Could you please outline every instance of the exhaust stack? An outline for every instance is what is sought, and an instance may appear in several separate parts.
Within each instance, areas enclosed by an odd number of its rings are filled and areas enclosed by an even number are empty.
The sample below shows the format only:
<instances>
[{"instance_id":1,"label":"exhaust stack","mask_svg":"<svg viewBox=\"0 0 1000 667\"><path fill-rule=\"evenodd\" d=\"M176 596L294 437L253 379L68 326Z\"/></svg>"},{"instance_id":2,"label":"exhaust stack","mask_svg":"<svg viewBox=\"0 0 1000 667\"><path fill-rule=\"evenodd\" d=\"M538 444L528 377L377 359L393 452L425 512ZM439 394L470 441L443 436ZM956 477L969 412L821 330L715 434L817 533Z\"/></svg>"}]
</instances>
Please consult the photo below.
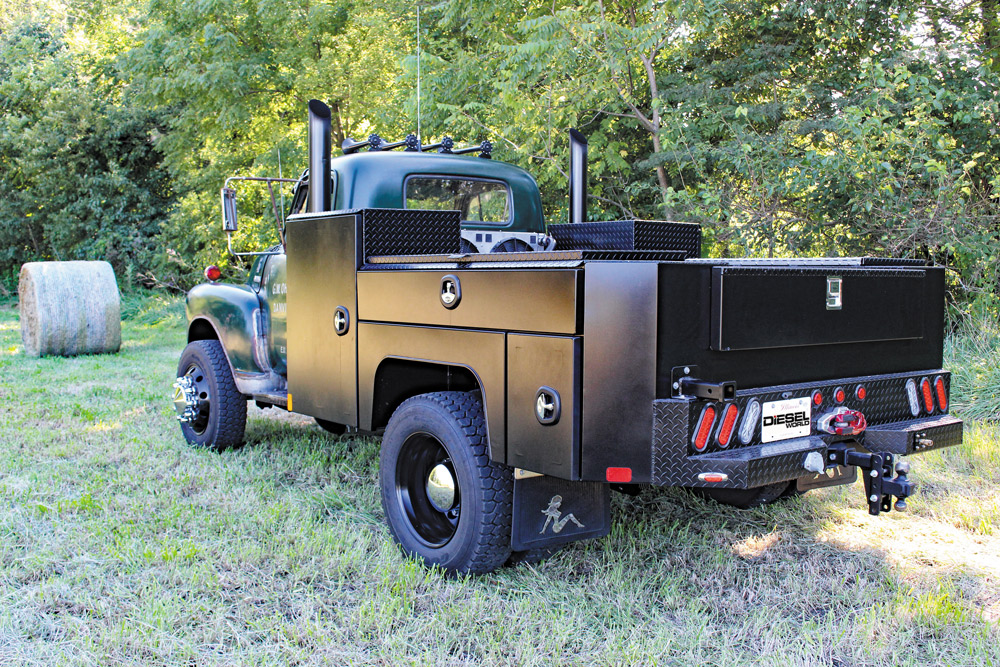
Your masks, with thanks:
<instances>
[{"instance_id":1,"label":"exhaust stack","mask_svg":"<svg viewBox=\"0 0 1000 667\"><path fill-rule=\"evenodd\" d=\"M587 190L587 151L588 143L586 138L581 133L574 129L570 129L570 153L571 160L569 178L569 223L582 223L586 218Z\"/></svg>"},{"instance_id":2,"label":"exhaust stack","mask_svg":"<svg viewBox=\"0 0 1000 667\"><path fill-rule=\"evenodd\" d=\"M308 102L309 119L308 123L309 163L309 212L322 212L331 210L331 112L329 107L321 101L314 99Z\"/></svg>"}]
</instances>

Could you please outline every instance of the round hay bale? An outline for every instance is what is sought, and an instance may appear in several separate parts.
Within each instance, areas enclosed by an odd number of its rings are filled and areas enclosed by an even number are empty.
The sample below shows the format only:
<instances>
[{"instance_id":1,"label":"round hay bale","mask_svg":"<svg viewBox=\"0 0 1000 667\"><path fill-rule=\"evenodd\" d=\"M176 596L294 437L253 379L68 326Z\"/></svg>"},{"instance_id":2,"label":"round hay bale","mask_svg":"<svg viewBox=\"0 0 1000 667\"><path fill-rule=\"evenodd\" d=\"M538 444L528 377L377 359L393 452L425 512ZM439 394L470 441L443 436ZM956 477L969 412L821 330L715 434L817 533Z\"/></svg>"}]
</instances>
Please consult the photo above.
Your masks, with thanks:
<instances>
[{"instance_id":1,"label":"round hay bale","mask_svg":"<svg viewBox=\"0 0 1000 667\"><path fill-rule=\"evenodd\" d=\"M22 264L18 290L22 340L26 354L37 357L50 355L73 356L71 355L118 352L121 344L120 297L114 273L109 263L102 261L69 261L65 262L34 262Z\"/></svg>"}]
</instances>

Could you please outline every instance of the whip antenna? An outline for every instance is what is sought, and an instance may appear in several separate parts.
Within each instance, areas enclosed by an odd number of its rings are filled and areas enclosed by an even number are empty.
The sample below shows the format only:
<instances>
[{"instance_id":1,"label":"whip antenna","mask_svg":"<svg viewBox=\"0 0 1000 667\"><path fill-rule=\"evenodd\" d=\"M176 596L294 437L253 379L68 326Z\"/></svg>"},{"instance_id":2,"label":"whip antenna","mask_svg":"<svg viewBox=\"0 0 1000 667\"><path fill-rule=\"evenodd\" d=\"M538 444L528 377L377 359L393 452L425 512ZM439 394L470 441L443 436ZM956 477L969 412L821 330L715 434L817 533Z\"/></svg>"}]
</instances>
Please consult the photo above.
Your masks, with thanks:
<instances>
[{"instance_id":1,"label":"whip antenna","mask_svg":"<svg viewBox=\"0 0 1000 667\"><path fill-rule=\"evenodd\" d=\"M417 137L419 142L421 138L421 61L420 38L420 5L418 2L417 7L417 16L416 27L417 33L416 37L417 45Z\"/></svg>"}]
</instances>

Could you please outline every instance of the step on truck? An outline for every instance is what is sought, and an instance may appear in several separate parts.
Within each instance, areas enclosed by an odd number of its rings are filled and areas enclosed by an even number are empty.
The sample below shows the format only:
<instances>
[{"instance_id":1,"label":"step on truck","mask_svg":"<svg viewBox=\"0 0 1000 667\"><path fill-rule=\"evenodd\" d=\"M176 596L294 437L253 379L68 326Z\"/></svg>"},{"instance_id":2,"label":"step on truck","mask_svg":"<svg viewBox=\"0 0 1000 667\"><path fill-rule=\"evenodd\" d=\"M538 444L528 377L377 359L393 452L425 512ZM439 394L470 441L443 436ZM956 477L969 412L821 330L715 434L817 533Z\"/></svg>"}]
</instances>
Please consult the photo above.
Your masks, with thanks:
<instances>
[{"instance_id":1,"label":"step on truck","mask_svg":"<svg viewBox=\"0 0 1000 667\"><path fill-rule=\"evenodd\" d=\"M248 400L310 416L327 431L382 434L379 480L386 521L403 552L450 571L484 573L507 563L540 560L568 542L604 536L610 528L610 490L629 492L645 485L689 487L730 506L749 507L863 477L866 506L872 515L903 509L914 490L905 456L961 443L963 422L949 414L950 374L942 369L944 269L913 260L862 258L786 259L702 259L700 229L697 224L634 220L586 222L586 140L571 131L570 222L545 226L537 184L524 170L490 158L487 144L457 150L451 141L345 142L343 156L331 159L329 109L315 99L309 103L309 170L294 182L293 213L280 223L281 244L255 257L246 284L223 284L215 266L187 296L188 342L179 362L173 400L184 436L190 443L216 449L239 444L243 437ZM234 189L223 189L223 225L230 237L237 229Z\"/></svg>"}]
</instances>

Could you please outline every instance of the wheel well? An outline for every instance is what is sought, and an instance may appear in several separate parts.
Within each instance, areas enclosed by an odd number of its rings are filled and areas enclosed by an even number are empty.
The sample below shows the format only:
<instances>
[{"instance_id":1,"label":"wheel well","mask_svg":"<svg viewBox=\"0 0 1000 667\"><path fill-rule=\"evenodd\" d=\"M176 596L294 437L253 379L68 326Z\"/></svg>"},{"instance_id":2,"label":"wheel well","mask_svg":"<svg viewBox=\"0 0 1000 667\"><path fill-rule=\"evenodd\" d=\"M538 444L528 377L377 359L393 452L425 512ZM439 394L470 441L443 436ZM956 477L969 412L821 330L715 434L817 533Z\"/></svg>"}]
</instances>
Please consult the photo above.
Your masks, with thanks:
<instances>
[{"instance_id":1,"label":"wheel well","mask_svg":"<svg viewBox=\"0 0 1000 667\"><path fill-rule=\"evenodd\" d=\"M213 326L205 319L201 318L193 320L189 327L188 334L188 342L192 342L200 340L219 340L218 335Z\"/></svg>"},{"instance_id":2,"label":"wheel well","mask_svg":"<svg viewBox=\"0 0 1000 667\"><path fill-rule=\"evenodd\" d=\"M381 362L375 374L373 400L372 430L384 427L397 407L408 398L421 394L438 391L464 391L481 390L480 382L473 372L467 367L402 359L388 358Z\"/></svg>"}]
</instances>

